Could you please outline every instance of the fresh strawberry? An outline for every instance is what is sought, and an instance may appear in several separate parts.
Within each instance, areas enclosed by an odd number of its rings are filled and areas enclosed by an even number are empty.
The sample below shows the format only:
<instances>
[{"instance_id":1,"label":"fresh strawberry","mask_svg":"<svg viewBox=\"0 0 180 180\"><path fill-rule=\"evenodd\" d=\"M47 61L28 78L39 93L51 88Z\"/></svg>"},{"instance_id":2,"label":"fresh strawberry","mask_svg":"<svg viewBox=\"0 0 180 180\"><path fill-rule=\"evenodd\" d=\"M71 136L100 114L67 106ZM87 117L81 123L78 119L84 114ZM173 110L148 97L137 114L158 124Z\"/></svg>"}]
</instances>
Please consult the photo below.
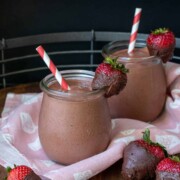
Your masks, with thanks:
<instances>
[{"instance_id":1,"label":"fresh strawberry","mask_svg":"<svg viewBox=\"0 0 180 180\"><path fill-rule=\"evenodd\" d=\"M112 59L108 57L104 60L104 62L100 64L97 68L95 72L95 76L92 82L92 89L94 90L99 89L106 88L106 92L105 96L108 97L112 96L119 93L126 85L127 81L127 76L126 74L128 71L123 64L117 62L117 59Z\"/></svg>"},{"instance_id":2,"label":"fresh strawberry","mask_svg":"<svg viewBox=\"0 0 180 180\"><path fill-rule=\"evenodd\" d=\"M124 150L123 157L122 172L121 172L123 179L123 180L130 179L138 180L153 179L155 176L155 172L157 164L168 155L164 147L158 143L151 141L150 136L150 131L151 130L147 129L143 133L143 139L141 139L133 141L126 146Z\"/></svg>"},{"instance_id":3,"label":"fresh strawberry","mask_svg":"<svg viewBox=\"0 0 180 180\"><path fill-rule=\"evenodd\" d=\"M16 166L15 164L15 166L12 170L9 166L7 169L8 173L7 180L31 180L29 179L36 180L42 180L39 178L40 177L36 175L30 167L24 165Z\"/></svg>"},{"instance_id":4,"label":"fresh strawberry","mask_svg":"<svg viewBox=\"0 0 180 180\"><path fill-rule=\"evenodd\" d=\"M176 42L175 37L173 32L166 28L160 28L151 32L151 33L148 37L146 41L147 47L149 51L150 55L156 55L160 57L164 63L165 63L171 59L173 55L175 47Z\"/></svg>"},{"instance_id":5,"label":"fresh strawberry","mask_svg":"<svg viewBox=\"0 0 180 180\"><path fill-rule=\"evenodd\" d=\"M156 180L180 180L180 160L178 156L174 156L166 158L159 162L158 166L157 164L156 173Z\"/></svg>"}]
</instances>

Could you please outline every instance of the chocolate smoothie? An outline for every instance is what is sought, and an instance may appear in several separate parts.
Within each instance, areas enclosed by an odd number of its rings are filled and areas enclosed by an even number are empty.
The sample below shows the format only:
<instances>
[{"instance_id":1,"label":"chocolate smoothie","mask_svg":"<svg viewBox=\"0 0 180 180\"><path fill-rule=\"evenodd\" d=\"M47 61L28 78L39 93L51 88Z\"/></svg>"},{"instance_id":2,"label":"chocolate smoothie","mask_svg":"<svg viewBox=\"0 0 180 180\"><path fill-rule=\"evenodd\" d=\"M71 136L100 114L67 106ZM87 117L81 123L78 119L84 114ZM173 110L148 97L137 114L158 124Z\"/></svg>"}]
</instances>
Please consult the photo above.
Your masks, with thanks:
<instances>
[{"instance_id":1,"label":"chocolate smoothie","mask_svg":"<svg viewBox=\"0 0 180 180\"><path fill-rule=\"evenodd\" d=\"M57 82L48 78L41 82L41 88L44 92L40 115L39 124L39 137L45 152L46 152L50 159L63 164L71 164L94 155L103 151L107 148L109 141L110 137L111 125L109 109L108 105L107 100L104 96L104 90L100 90L94 91L91 90L91 82L94 75L93 72L87 71L83 71L74 70L70 71L64 71L64 75L71 74L65 78L71 88L71 90L67 92L63 92Z\"/></svg>"},{"instance_id":2,"label":"chocolate smoothie","mask_svg":"<svg viewBox=\"0 0 180 180\"><path fill-rule=\"evenodd\" d=\"M129 55L126 50L122 49L118 49L111 54L108 54L113 57L117 57L119 62L125 64L126 68L129 69L129 73L127 73L127 84L123 91L116 96L112 96L112 97L108 99L111 114L112 118L130 118L145 121L151 121L155 120L158 115L162 112L165 103L166 95L166 79L164 69L161 60L157 57L149 56L148 52L145 47L144 49L135 49L133 53ZM125 46L122 47L125 48Z\"/></svg>"}]
</instances>

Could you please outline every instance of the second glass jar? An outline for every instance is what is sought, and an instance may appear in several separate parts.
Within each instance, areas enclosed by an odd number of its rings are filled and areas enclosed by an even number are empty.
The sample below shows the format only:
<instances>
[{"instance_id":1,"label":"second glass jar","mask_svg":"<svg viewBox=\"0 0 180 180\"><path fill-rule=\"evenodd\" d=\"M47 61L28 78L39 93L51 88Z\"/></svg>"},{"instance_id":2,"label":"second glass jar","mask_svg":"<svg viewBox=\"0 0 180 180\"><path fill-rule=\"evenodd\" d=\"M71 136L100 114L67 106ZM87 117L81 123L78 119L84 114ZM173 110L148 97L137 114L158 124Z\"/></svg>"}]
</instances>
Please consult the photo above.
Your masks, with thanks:
<instances>
[{"instance_id":1,"label":"second glass jar","mask_svg":"<svg viewBox=\"0 0 180 180\"><path fill-rule=\"evenodd\" d=\"M153 56L149 56L148 51L145 47L145 43L140 41L137 42L135 48L134 53L129 56L127 53L128 45L128 41L115 41L117 42L112 42L108 44L103 47L102 53L104 57L109 56L113 58L118 58L119 62L124 64L129 69L129 73L127 73L128 82L124 90L117 95L110 98L108 100L111 116L113 118L128 118L135 119L143 121L153 121L159 116L163 109L165 103L166 95L166 78L164 68L160 58Z\"/></svg>"}]
</instances>

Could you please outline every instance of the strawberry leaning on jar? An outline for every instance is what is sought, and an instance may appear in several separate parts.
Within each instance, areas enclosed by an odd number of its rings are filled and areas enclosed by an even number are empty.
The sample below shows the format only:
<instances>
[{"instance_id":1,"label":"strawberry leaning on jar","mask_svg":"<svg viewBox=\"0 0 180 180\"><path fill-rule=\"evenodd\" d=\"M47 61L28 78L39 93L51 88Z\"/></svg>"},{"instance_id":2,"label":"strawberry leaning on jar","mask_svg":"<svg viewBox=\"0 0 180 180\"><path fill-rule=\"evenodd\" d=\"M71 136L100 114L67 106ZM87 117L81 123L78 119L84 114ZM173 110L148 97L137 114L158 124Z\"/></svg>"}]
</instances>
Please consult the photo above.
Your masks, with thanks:
<instances>
[{"instance_id":1,"label":"strawberry leaning on jar","mask_svg":"<svg viewBox=\"0 0 180 180\"><path fill-rule=\"evenodd\" d=\"M172 59L175 47L176 42L174 33L167 28L158 28L151 32L147 38L146 42L148 50L149 50L150 55L155 55L161 58L164 63Z\"/></svg>"},{"instance_id":2,"label":"strawberry leaning on jar","mask_svg":"<svg viewBox=\"0 0 180 180\"><path fill-rule=\"evenodd\" d=\"M157 164L156 173L156 180L180 180L180 160L178 156L174 156L166 158L159 162L158 166Z\"/></svg>"},{"instance_id":3,"label":"strawberry leaning on jar","mask_svg":"<svg viewBox=\"0 0 180 180\"><path fill-rule=\"evenodd\" d=\"M16 166L16 164L12 170L10 167L7 168L8 174L7 178L5 179L10 180L41 180L39 176L36 175L30 167L23 165Z\"/></svg>"},{"instance_id":4,"label":"strawberry leaning on jar","mask_svg":"<svg viewBox=\"0 0 180 180\"><path fill-rule=\"evenodd\" d=\"M126 74L128 71L123 64L117 62L117 59L113 59L109 57L106 57L104 61L97 67L95 72L95 76L92 82L92 89L94 90L99 89L106 88L105 98L106 97L108 97L119 94L120 91L123 90L126 85L127 81L127 74Z\"/></svg>"}]
</instances>

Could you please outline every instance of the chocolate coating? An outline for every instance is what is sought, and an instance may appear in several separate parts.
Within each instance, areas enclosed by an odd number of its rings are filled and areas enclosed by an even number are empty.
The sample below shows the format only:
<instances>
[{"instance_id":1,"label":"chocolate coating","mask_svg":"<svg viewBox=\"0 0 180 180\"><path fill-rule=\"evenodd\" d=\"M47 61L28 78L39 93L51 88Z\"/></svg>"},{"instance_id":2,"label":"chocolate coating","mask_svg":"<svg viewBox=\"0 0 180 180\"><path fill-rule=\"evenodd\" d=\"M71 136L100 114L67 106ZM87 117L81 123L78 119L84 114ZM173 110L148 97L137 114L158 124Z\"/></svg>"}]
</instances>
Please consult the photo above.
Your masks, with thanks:
<instances>
[{"instance_id":1,"label":"chocolate coating","mask_svg":"<svg viewBox=\"0 0 180 180\"><path fill-rule=\"evenodd\" d=\"M156 180L180 180L180 174L178 173L173 173L160 171L156 171Z\"/></svg>"},{"instance_id":2,"label":"chocolate coating","mask_svg":"<svg viewBox=\"0 0 180 180\"><path fill-rule=\"evenodd\" d=\"M0 164L0 179L3 178L1 179L5 179L6 176L7 178L7 173L6 169L2 166Z\"/></svg>"},{"instance_id":3,"label":"chocolate coating","mask_svg":"<svg viewBox=\"0 0 180 180\"><path fill-rule=\"evenodd\" d=\"M124 73L123 73L120 75L116 75L116 74L111 76L111 77L104 74L98 73L96 73L94 78L92 82L92 88L93 90L98 89L106 88L105 98L106 97L108 97L119 94L120 91L123 90L127 83L127 75Z\"/></svg>"},{"instance_id":4,"label":"chocolate coating","mask_svg":"<svg viewBox=\"0 0 180 180\"><path fill-rule=\"evenodd\" d=\"M122 166L122 170L121 175L122 173L123 180L147 180L154 179L155 177L155 170L158 163L161 159L158 158L151 154L144 148L137 143L133 142L130 143L130 144L125 147L123 157L124 157Z\"/></svg>"},{"instance_id":5,"label":"chocolate coating","mask_svg":"<svg viewBox=\"0 0 180 180\"><path fill-rule=\"evenodd\" d=\"M151 55L156 55L161 58L162 62L163 60L163 63L165 63L170 60L172 59L175 47L175 44L173 44L168 48L157 49L156 47L149 46L147 43L147 47L149 51L150 56Z\"/></svg>"},{"instance_id":6,"label":"chocolate coating","mask_svg":"<svg viewBox=\"0 0 180 180\"><path fill-rule=\"evenodd\" d=\"M31 172L31 173L26 176L25 179L26 180L41 180L41 178L36 174L32 171Z\"/></svg>"}]
</instances>

